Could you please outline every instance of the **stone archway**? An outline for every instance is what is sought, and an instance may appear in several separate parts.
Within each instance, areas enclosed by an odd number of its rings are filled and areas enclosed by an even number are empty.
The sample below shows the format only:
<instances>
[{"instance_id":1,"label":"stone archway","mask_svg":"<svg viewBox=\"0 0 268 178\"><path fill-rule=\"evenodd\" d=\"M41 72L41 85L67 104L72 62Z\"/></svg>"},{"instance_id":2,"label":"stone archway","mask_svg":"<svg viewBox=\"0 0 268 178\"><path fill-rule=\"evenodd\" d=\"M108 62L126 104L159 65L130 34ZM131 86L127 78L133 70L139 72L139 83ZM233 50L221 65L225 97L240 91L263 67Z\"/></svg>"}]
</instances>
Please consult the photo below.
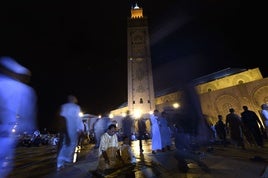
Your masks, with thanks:
<instances>
[{"instance_id":1,"label":"stone archway","mask_svg":"<svg viewBox=\"0 0 268 178\"><path fill-rule=\"evenodd\" d=\"M216 110L217 108L218 113L224 116L225 116L229 113L229 109L232 108L234 108L235 111L239 111L241 107L241 105L239 101L236 97L233 96L228 94L223 94L225 95L222 95L217 98L216 97L215 106Z\"/></svg>"}]
</instances>

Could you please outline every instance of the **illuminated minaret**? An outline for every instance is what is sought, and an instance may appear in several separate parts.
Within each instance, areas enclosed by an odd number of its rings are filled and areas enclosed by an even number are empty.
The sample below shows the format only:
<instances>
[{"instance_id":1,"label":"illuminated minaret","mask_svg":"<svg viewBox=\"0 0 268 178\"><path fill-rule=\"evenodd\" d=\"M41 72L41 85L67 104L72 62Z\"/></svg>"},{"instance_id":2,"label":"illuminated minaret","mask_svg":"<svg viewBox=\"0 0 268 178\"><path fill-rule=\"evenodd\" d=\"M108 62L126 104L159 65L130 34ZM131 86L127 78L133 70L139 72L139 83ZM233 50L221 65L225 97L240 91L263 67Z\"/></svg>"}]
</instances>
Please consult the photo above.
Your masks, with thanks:
<instances>
[{"instance_id":1,"label":"illuminated minaret","mask_svg":"<svg viewBox=\"0 0 268 178\"><path fill-rule=\"evenodd\" d=\"M128 42L128 108L131 113L139 112L144 113L148 113L155 109L155 99L154 92L152 71L150 49L150 48L147 17L143 17L143 9L136 4L134 8L131 8L131 16L128 20L127 40Z\"/></svg>"}]
</instances>

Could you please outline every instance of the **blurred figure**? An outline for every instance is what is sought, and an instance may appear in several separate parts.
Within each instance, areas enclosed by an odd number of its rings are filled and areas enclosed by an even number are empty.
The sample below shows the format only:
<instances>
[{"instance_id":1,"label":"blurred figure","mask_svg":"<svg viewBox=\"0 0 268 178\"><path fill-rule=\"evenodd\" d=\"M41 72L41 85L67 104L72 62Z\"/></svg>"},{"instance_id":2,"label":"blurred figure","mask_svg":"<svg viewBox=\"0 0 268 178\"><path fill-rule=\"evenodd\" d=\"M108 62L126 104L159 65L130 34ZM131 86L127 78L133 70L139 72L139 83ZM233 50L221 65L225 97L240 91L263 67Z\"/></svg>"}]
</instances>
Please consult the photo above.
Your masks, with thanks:
<instances>
[{"instance_id":1,"label":"blurred figure","mask_svg":"<svg viewBox=\"0 0 268 178\"><path fill-rule=\"evenodd\" d=\"M164 110L161 114L161 116L159 118L159 124L161 137L162 151L163 152L167 150L171 150L171 143L172 145L171 137L171 133L169 127L168 128L167 114Z\"/></svg>"},{"instance_id":2,"label":"blurred figure","mask_svg":"<svg viewBox=\"0 0 268 178\"><path fill-rule=\"evenodd\" d=\"M61 145L57 158L57 170L59 171L63 169L66 165L69 165L75 162L75 154L76 148L78 145L78 141L79 135L83 130L83 124L82 120L79 115L81 111L80 107L77 103L78 101L76 97L72 95L69 95L67 100L68 102L62 105L60 111L60 116L65 120L66 128L64 138L63 136Z\"/></svg>"},{"instance_id":3,"label":"blurred figure","mask_svg":"<svg viewBox=\"0 0 268 178\"><path fill-rule=\"evenodd\" d=\"M131 111L127 110L126 115L122 120L122 128L123 136L127 136L129 139L129 145L131 145L131 141L133 140L132 137L132 135L134 131L134 121L130 114L130 112Z\"/></svg>"},{"instance_id":4,"label":"blurred figure","mask_svg":"<svg viewBox=\"0 0 268 178\"><path fill-rule=\"evenodd\" d=\"M0 173L1 177L7 177L10 172L12 171L13 167L14 150L17 144L16 135L24 133L32 134L35 129L36 131L36 94L34 90L29 86L27 84L29 81L31 74L29 70L16 62L15 60L9 57L1 57L0 60L0 146L1 144L0 153Z\"/></svg>"},{"instance_id":5,"label":"blurred figure","mask_svg":"<svg viewBox=\"0 0 268 178\"><path fill-rule=\"evenodd\" d=\"M268 105L266 104L262 104L261 107L261 114L264 121L265 129L266 130L266 134L264 138L266 138L267 140L268 136Z\"/></svg>"},{"instance_id":6,"label":"blurred figure","mask_svg":"<svg viewBox=\"0 0 268 178\"><path fill-rule=\"evenodd\" d=\"M111 122L111 120L106 114L104 117L100 118L98 118L95 122L93 126L94 132L95 145L94 148L97 149L99 148L101 136L106 132L108 127Z\"/></svg>"},{"instance_id":7,"label":"blurred figure","mask_svg":"<svg viewBox=\"0 0 268 178\"><path fill-rule=\"evenodd\" d=\"M247 106L244 106L242 107L244 111L241 114L241 119L244 125L249 131L253 136L255 141L258 146L263 147L263 139L260 128L263 128L262 124L259 118L255 112L250 110L249 110Z\"/></svg>"},{"instance_id":8,"label":"blurred figure","mask_svg":"<svg viewBox=\"0 0 268 178\"><path fill-rule=\"evenodd\" d=\"M39 147L42 143L42 141L41 134L39 130L38 130L34 131L34 133L32 134L31 141L31 146L35 146Z\"/></svg>"},{"instance_id":9,"label":"blurred figure","mask_svg":"<svg viewBox=\"0 0 268 178\"><path fill-rule=\"evenodd\" d=\"M93 117L89 119L89 131L90 143L91 143L95 144L96 140L95 140L94 125L95 123L98 119L98 117Z\"/></svg>"},{"instance_id":10,"label":"blurred figure","mask_svg":"<svg viewBox=\"0 0 268 178\"><path fill-rule=\"evenodd\" d=\"M151 130L152 144L152 154L156 154L156 152L161 150L162 148L162 144L160 131L159 124L160 124L159 117L160 114L158 110L154 110L153 116L152 114L150 117Z\"/></svg>"},{"instance_id":11,"label":"blurred figure","mask_svg":"<svg viewBox=\"0 0 268 178\"><path fill-rule=\"evenodd\" d=\"M185 131L185 126L183 122L178 118L175 125L176 129L176 131L174 137L175 138L174 140L176 149L175 150L175 158L177 161L178 165L177 165L179 170L185 173L188 172L189 168L187 164L187 160L191 160L195 162L204 172L210 172L210 171L207 165L201 161L200 155L196 153L195 154L195 149L192 145L191 140L191 135Z\"/></svg>"},{"instance_id":12,"label":"blurred figure","mask_svg":"<svg viewBox=\"0 0 268 178\"><path fill-rule=\"evenodd\" d=\"M81 132L81 134L79 136L78 145L79 145L81 149L85 146L84 145L90 142L89 133L88 125L86 120L82 120L83 124L83 132Z\"/></svg>"},{"instance_id":13,"label":"blurred figure","mask_svg":"<svg viewBox=\"0 0 268 178\"><path fill-rule=\"evenodd\" d=\"M137 122L139 123L137 123L138 135L139 145L140 149L140 153L142 153L144 151L142 145L142 140L146 140L148 139L146 126L146 119L144 118L139 118Z\"/></svg>"},{"instance_id":14,"label":"blurred figure","mask_svg":"<svg viewBox=\"0 0 268 178\"><path fill-rule=\"evenodd\" d=\"M242 130L242 123L240 117L236 114L234 109L232 108L230 108L229 111L230 112L226 117L226 127L229 133L230 130L230 136L232 143L236 146L240 146L244 149L245 149L244 140L243 141Z\"/></svg>"},{"instance_id":15,"label":"blurred figure","mask_svg":"<svg viewBox=\"0 0 268 178\"><path fill-rule=\"evenodd\" d=\"M218 120L215 125L215 127L214 125L216 131L217 137L220 139L221 145L222 143L225 147L227 142L226 139L226 127L223 121L223 117L222 115L218 115Z\"/></svg>"}]
</instances>

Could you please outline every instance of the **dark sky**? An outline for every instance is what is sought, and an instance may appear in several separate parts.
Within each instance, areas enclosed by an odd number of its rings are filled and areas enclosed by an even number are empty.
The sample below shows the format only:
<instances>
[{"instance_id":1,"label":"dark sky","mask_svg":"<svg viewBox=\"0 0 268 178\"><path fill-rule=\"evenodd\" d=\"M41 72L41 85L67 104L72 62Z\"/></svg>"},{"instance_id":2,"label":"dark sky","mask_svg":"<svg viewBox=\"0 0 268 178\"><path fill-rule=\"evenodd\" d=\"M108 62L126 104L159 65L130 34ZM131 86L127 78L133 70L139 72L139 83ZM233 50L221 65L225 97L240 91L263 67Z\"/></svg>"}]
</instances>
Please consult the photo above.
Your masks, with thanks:
<instances>
[{"instance_id":1,"label":"dark sky","mask_svg":"<svg viewBox=\"0 0 268 178\"><path fill-rule=\"evenodd\" d=\"M31 84L37 92L38 98L39 113L38 120L40 127L49 127L53 122L54 115L60 104L64 103L68 94L76 95L84 112L95 114L103 113L117 107L127 101L127 19L130 15L130 8L133 1L89 1L31 1L12 0L0 3L0 56L7 55L13 57L32 71L32 80ZM246 45L251 38L250 31L247 27L248 17L247 12L240 7L240 1L236 0L231 1L215 0L175 0L161 1L146 0L137 2L144 10L144 14L149 18L149 28L151 43L151 53L153 69L157 68L166 63L175 60L179 60L183 63L189 63L186 75L193 78L208 74L229 67L253 68L260 67L261 71L268 70L261 63L259 58L252 60L252 51L249 50L253 44Z\"/></svg>"}]
</instances>

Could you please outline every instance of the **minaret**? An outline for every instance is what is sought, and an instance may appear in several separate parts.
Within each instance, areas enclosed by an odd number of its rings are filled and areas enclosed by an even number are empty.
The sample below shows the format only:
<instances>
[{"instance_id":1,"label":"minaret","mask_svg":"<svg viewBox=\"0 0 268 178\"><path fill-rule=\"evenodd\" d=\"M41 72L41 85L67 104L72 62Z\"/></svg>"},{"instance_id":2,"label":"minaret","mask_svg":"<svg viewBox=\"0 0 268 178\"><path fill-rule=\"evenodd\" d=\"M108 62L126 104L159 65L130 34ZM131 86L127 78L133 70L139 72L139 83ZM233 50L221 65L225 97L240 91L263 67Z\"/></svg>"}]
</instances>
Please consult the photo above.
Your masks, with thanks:
<instances>
[{"instance_id":1,"label":"minaret","mask_svg":"<svg viewBox=\"0 0 268 178\"><path fill-rule=\"evenodd\" d=\"M155 99L153 81L151 60L148 27L147 17L143 17L143 9L136 4L135 7L131 8L131 16L128 20L127 41L128 39L128 108L130 112L136 114L137 112L141 114L149 113L155 109Z\"/></svg>"}]
</instances>

